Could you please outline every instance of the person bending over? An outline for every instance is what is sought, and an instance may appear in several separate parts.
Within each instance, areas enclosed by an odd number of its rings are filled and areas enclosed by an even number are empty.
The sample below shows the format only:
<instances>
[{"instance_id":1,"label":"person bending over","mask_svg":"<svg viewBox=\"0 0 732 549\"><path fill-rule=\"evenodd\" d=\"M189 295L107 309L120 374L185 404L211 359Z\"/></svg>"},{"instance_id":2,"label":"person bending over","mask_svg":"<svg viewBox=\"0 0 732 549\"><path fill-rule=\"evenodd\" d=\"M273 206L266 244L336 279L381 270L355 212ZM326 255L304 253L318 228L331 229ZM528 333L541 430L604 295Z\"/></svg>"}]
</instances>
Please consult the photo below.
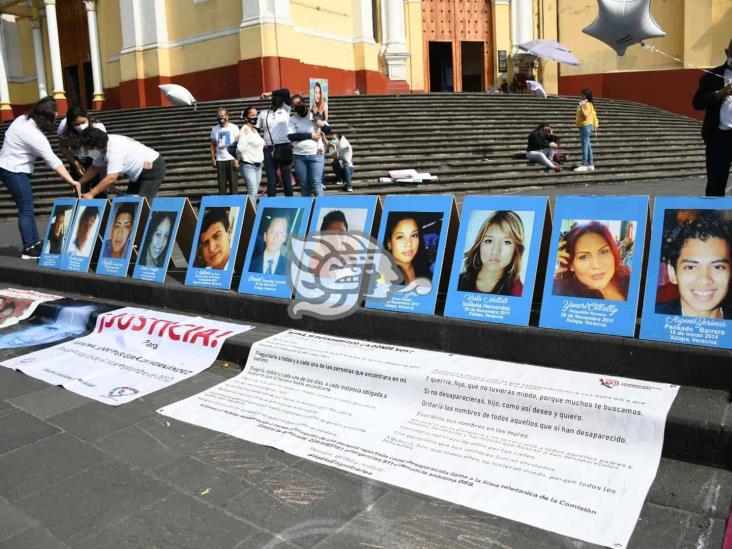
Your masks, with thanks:
<instances>
[{"instance_id":1,"label":"person bending over","mask_svg":"<svg viewBox=\"0 0 732 549\"><path fill-rule=\"evenodd\" d=\"M552 160L558 147L556 140L553 136L553 131L548 123L542 121L538 126L528 137L527 151L526 156L529 161L543 165L547 170L562 171L557 163Z\"/></svg>"}]
</instances>

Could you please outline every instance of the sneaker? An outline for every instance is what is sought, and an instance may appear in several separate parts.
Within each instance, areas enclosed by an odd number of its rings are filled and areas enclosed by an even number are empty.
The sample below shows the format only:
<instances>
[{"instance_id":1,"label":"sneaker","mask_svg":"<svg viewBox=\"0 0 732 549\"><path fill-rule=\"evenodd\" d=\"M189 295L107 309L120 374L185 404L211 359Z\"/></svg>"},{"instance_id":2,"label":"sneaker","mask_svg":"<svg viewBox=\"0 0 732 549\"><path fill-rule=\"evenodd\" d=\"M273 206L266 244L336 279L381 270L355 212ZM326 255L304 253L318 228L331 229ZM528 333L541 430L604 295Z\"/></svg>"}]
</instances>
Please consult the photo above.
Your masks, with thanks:
<instances>
[{"instance_id":1,"label":"sneaker","mask_svg":"<svg viewBox=\"0 0 732 549\"><path fill-rule=\"evenodd\" d=\"M346 187L346 192L354 192L354 189L351 187L347 188Z\"/></svg>"},{"instance_id":2,"label":"sneaker","mask_svg":"<svg viewBox=\"0 0 732 549\"><path fill-rule=\"evenodd\" d=\"M593 172L595 171L595 169L594 165L589 165L588 167L587 165L588 171Z\"/></svg>"},{"instance_id":3,"label":"sneaker","mask_svg":"<svg viewBox=\"0 0 732 549\"><path fill-rule=\"evenodd\" d=\"M589 167L585 165L582 165L577 167L572 171L577 172L584 172L589 171Z\"/></svg>"},{"instance_id":4,"label":"sneaker","mask_svg":"<svg viewBox=\"0 0 732 549\"><path fill-rule=\"evenodd\" d=\"M23 249L21 256L22 259L27 260L35 259L39 259L41 252L42 242L36 244L33 246Z\"/></svg>"}]
</instances>

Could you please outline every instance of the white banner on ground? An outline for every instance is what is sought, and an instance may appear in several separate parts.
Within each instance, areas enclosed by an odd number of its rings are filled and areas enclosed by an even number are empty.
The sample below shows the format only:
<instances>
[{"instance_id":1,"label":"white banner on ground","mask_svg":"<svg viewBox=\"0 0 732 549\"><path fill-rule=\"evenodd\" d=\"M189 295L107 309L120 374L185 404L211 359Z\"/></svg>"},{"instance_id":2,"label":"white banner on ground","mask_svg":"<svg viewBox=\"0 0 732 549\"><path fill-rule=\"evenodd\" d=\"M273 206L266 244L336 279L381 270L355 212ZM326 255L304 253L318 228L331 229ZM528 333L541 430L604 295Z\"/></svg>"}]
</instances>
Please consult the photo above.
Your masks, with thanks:
<instances>
[{"instance_id":1,"label":"white banner on ground","mask_svg":"<svg viewBox=\"0 0 732 549\"><path fill-rule=\"evenodd\" d=\"M677 393L678 386L537 367L339 338L291 330L254 344L243 373L202 393L160 409L160 414L283 450L302 457L459 504L597 544L621 548L626 547L658 467L667 412Z\"/></svg>"},{"instance_id":2,"label":"white banner on ground","mask_svg":"<svg viewBox=\"0 0 732 549\"><path fill-rule=\"evenodd\" d=\"M190 317L129 307L99 315L94 333L71 341L4 361L0 365L20 370L28 375L65 388L79 394L113 406L119 405L174 384L203 371L215 361L222 345L228 337L250 330L252 326L234 324L196 317Z\"/></svg>"},{"instance_id":3,"label":"white banner on ground","mask_svg":"<svg viewBox=\"0 0 732 549\"><path fill-rule=\"evenodd\" d=\"M29 318L40 303L61 299L62 296L42 293L31 290L27 290L10 288L0 289L0 328L4 328L16 324L20 321Z\"/></svg>"}]
</instances>

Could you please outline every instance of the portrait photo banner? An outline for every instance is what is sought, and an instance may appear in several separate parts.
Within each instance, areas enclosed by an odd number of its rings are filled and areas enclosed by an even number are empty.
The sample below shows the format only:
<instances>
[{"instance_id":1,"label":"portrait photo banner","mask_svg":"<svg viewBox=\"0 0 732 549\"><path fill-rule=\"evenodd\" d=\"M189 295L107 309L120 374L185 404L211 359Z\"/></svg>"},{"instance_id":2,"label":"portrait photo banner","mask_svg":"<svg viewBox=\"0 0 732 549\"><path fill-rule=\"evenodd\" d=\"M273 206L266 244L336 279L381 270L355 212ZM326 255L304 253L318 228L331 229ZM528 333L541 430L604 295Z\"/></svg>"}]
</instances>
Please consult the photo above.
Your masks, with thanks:
<instances>
[{"instance_id":1,"label":"portrait photo banner","mask_svg":"<svg viewBox=\"0 0 732 549\"><path fill-rule=\"evenodd\" d=\"M80 199L75 209L73 218L69 227L69 236L64 238L63 254L59 264L60 269L75 272L87 273L98 244L99 232L103 222L107 203L107 199Z\"/></svg>"},{"instance_id":2,"label":"portrait photo banner","mask_svg":"<svg viewBox=\"0 0 732 549\"><path fill-rule=\"evenodd\" d=\"M95 272L100 275L123 277L127 275L137 232L144 198L135 196L120 196L113 199L105 230L102 237L102 249Z\"/></svg>"},{"instance_id":3,"label":"portrait photo banner","mask_svg":"<svg viewBox=\"0 0 732 549\"><path fill-rule=\"evenodd\" d=\"M27 290L10 288L0 289L0 328L4 328L15 324L30 317L40 303L62 299L62 296L42 293L32 290Z\"/></svg>"},{"instance_id":4,"label":"portrait photo banner","mask_svg":"<svg viewBox=\"0 0 732 549\"><path fill-rule=\"evenodd\" d=\"M156 197L153 201L142 238L140 251L133 272L133 278L150 282L163 283L165 278L178 233L184 207L187 203L185 198Z\"/></svg>"},{"instance_id":5,"label":"portrait photo banner","mask_svg":"<svg viewBox=\"0 0 732 549\"><path fill-rule=\"evenodd\" d=\"M106 404L116 406L164 388L197 374L211 366L216 359L224 342L228 337L250 330L252 326L236 324L128 307L98 316L95 329L91 334L45 349L4 361L0 365L19 370L28 375Z\"/></svg>"},{"instance_id":6,"label":"portrait photo banner","mask_svg":"<svg viewBox=\"0 0 732 549\"><path fill-rule=\"evenodd\" d=\"M45 236L44 242L38 264L41 268L59 268L63 251L70 234L71 228L71 222L73 218L78 199L74 198L63 198L54 201Z\"/></svg>"},{"instance_id":7,"label":"portrait photo banner","mask_svg":"<svg viewBox=\"0 0 732 549\"><path fill-rule=\"evenodd\" d=\"M559 196L556 201L539 324L542 327L610 335L635 336L635 331L648 216L648 196Z\"/></svg>"},{"instance_id":8,"label":"portrait photo banner","mask_svg":"<svg viewBox=\"0 0 732 549\"><path fill-rule=\"evenodd\" d=\"M350 472L596 544L620 548L626 547L659 464L667 413L678 390L678 386L537 367L290 330L254 344L243 373L202 393L158 410L163 415L278 449Z\"/></svg>"},{"instance_id":9,"label":"portrait photo banner","mask_svg":"<svg viewBox=\"0 0 732 549\"><path fill-rule=\"evenodd\" d=\"M655 202L653 223L640 334L640 338L682 344L732 349L732 197L716 198L694 197L658 197Z\"/></svg>"}]
</instances>

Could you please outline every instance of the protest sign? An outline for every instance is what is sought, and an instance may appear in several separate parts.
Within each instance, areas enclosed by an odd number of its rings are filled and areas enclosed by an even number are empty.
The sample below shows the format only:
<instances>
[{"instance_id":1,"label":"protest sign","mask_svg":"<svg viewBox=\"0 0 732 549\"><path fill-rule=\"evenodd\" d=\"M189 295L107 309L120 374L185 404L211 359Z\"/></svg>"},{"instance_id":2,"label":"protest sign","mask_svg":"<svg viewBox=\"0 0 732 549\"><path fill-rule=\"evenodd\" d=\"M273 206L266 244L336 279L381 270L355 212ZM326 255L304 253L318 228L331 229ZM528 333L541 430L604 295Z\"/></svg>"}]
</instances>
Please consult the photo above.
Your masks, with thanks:
<instances>
[{"instance_id":1,"label":"protest sign","mask_svg":"<svg viewBox=\"0 0 732 549\"><path fill-rule=\"evenodd\" d=\"M94 332L89 335L49 348L4 361L0 365L20 370L28 375L104 403L116 406L169 386L203 371L214 362L224 341L230 336L252 329L251 326L234 324L196 317L192 317L128 307L98 316Z\"/></svg>"},{"instance_id":2,"label":"protest sign","mask_svg":"<svg viewBox=\"0 0 732 549\"><path fill-rule=\"evenodd\" d=\"M71 223L77 203L77 198L66 198L62 199L56 199L53 204L39 261L39 267L52 268L58 268L60 264L61 255L66 245L70 232Z\"/></svg>"},{"instance_id":3,"label":"protest sign","mask_svg":"<svg viewBox=\"0 0 732 549\"><path fill-rule=\"evenodd\" d=\"M20 321L29 318L38 305L44 302L61 299L61 296L49 294L28 290L8 288L0 290L0 328L4 328L16 324Z\"/></svg>"},{"instance_id":4,"label":"protest sign","mask_svg":"<svg viewBox=\"0 0 732 549\"><path fill-rule=\"evenodd\" d=\"M290 330L254 344L243 373L204 392L160 409L163 415L222 432L361 475L593 543L621 548L626 547L659 464L666 417L678 386L537 367Z\"/></svg>"},{"instance_id":5,"label":"protest sign","mask_svg":"<svg viewBox=\"0 0 732 549\"><path fill-rule=\"evenodd\" d=\"M145 198L136 196L118 196L112 202L111 211L106 228L104 232L102 249L97 266L96 273L101 275L123 277L127 275L128 269L136 239L141 214Z\"/></svg>"},{"instance_id":6,"label":"protest sign","mask_svg":"<svg viewBox=\"0 0 732 549\"><path fill-rule=\"evenodd\" d=\"M106 211L107 199L82 199L78 201L70 227L69 237L64 237L64 245L63 252L59 265L59 269L75 272L88 272L90 264L98 247L98 239L100 228L103 224Z\"/></svg>"}]
</instances>

